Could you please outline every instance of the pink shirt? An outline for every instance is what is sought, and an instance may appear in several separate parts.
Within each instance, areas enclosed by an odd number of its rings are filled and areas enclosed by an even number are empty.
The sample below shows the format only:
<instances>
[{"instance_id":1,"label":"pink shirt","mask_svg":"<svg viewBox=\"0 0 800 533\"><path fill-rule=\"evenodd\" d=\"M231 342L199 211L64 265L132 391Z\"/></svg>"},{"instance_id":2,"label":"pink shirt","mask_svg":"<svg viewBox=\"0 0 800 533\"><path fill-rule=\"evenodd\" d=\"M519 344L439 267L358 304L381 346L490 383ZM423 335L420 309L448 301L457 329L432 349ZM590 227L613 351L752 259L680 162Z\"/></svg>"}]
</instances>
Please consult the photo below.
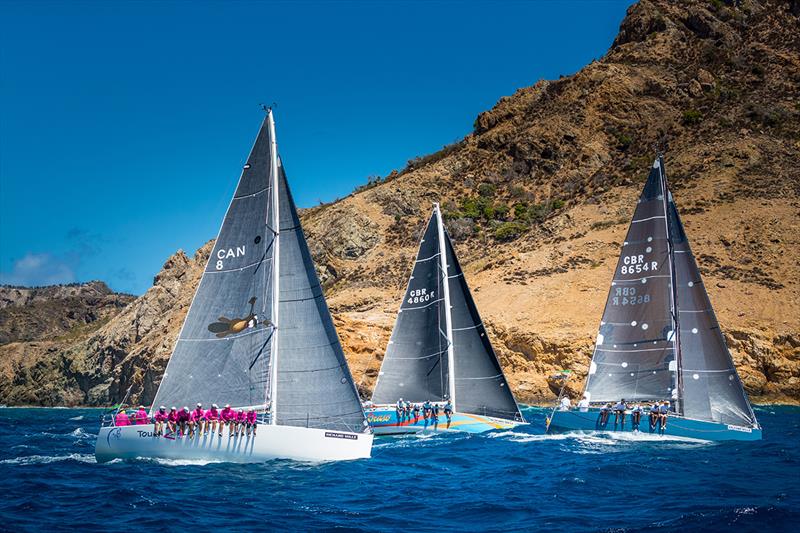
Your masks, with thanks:
<instances>
[{"instance_id":1,"label":"pink shirt","mask_svg":"<svg viewBox=\"0 0 800 533\"><path fill-rule=\"evenodd\" d=\"M168 421L172 422L176 422L178 419L178 413L175 411L171 411L168 415L167 417Z\"/></svg>"},{"instance_id":2,"label":"pink shirt","mask_svg":"<svg viewBox=\"0 0 800 533\"><path fill-rule=\"evenodd\" d=\"M156 413L154 417L157 422L163 422L167 420L168 416L166 412L162 412L160 411Z\"/></svg>"},{"instance_id":3,"label":"pink shirt","mask_svg":"<svg viewBox=\"0 0 800 533\"><path fill-rule=\"evenodd\" d=\"M224 408L220 413L220 418L224 421L236 420L236 414L234 410L230 408Z\"/></svg>"},{"instance_id":4,"label":"pink shirt","mask_svg":"<svg viewBox=\"0 0 800 533\"><path fill-rule=\"evenodd\" d=\"M147 412L143 409L139 409L136 414L136 423L140 425L148 424L149 422L149 418Z\"/></svg>"},{"instance_id":5,"label":"pink shirt","mask_svg":"<svg viewBox=\"0 0 800 533\"><path fill-rule=\"evenodd\" d=\"M124 411L120 411L115 417L115 426L126 426L131 425L130 420L128 416Z\"/></svg>"},{"instance_id":6,"label":"pink shirt","mask_svg":"<svg viewBox=\"0 0 800 533\"><path fill-rule=\"evenodd\" d=\"M251 411L247 413L247 421L252 424L257 422L257 414L255 411Z\"/></svg>"},{"instance_id":7,"label":"pink shirt","mask_svg":"<svg viewBox=\"0 0 800 533\"><path fill-rule=\"evenodd\" d=\"M241 410L236 414L236 418L238 422L244 422L247 420L247 416L245 412L242 410Z\"/></svg>"},{"instance_id":8,"label":"pink shirt","mask_svg":"<svg viewBox=\"0 0 800 533\"><path fill-rule=\"evenodd\" d=\"M201 408L197 408L191 412L190 416L190 420L196 422L201 421L204 417L205 413L204 412Z\"/></svg>"},{"instance_id":9,"label":"pink shirt","mask_svg":"<svg viewBox=\"0 0 800 533\"><path fill-rule=\"evenodd\" d=\"M215 409L213 408L208 410L205 414L205 418L208 420L217 420L219 417L219 412Z\"/></svg>"}]
</instances>

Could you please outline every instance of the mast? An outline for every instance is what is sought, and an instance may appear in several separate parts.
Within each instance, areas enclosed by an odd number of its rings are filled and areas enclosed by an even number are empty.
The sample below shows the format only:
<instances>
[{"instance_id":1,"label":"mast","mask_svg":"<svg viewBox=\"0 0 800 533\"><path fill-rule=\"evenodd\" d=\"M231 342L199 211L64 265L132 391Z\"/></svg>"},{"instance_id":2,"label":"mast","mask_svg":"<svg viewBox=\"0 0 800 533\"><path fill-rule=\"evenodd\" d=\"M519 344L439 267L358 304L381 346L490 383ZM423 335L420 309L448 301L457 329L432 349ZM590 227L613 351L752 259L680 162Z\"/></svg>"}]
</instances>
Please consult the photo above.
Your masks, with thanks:
<instances>
[{"instance_id":1,"label":"mast","mask_svg":"<svg viewBox=\"0 0 800 533\"><path fill-rule=\"evenodd\" d=\"M440 267L443 274L443 294L445 310L445 319L448 360L448 377L449 399L455 412L456 408L455 381L454 348L449 285L448 268L445 250L445 244L444 229L440 210L439 203L434 203L434 209L436 214L439 246L440 262Z\"/></svg>"},{"instance_id":2,"label":"mast","mask_svg":"<svg viewBox=\"0 0 800 533\"><path fill-rule=\"evenodd\" d=\"M662 156L659 152L657 159L661 181L665 220L665 229L667 234L668 254L668 261L670 273L670 284L671 288L670 293L671 316L673 327L673 353L675 354L676 370L675 389L677 390L675 412L679 414L683 412L682 403L682 369L680 351L680 327L678 318L677 299L677 281L675 273L675 254L674 245L669 228L669 191L666 174L664 170Z\"/></svg>"},{"instance_id":3,"label":"mast","mask_svg":"<svg viewBox=\"0 0 800 533\"><path fill-rule=\"evenodd\" d=\"M268 121L271 145L270 152L270 170L272 178L272 225L267 220L267 226L271 225L274 233L274 241L272 283L273 296L272 301L272 316L273 330L271 355L270 382L270 423L275 426L277 422L276 406L279 333L279 292L280 270L280 240L279 235L280 231L279 200L279 183L277 157L277 146L273 113L270 107L268 113Z\"/></svg>"}]
</instances>

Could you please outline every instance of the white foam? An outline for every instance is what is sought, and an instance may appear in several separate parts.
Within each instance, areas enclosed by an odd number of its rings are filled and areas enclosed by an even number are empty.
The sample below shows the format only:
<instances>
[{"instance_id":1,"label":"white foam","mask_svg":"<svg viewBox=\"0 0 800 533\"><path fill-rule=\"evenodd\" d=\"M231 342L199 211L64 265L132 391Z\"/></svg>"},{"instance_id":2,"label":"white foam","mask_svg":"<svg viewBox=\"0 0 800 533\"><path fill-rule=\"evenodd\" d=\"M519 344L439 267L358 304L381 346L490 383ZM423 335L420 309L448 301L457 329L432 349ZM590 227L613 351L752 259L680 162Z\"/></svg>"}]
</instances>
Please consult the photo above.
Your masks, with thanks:
<instances>
[{"instance_id":1,"label":"white foam","mask_svg":"<svg viewBox=\"0 0 800 533\"><path fill-rule=\"evenodd\" d=\"M159 464L165 466L204 466L210 464L222 463L223 461L193 459L177 459L155 458L146 458L142 457L137 459L139 459Z\"/></svg>"},{"instance_id":2,"label":"white foam","mask_svg":"<svg viewBox=\"0 0 800 533\"><path fill-rule=\"evenodd\" d=\"M19 457L11 459L0 460L0 464L15 464L19 465L42 464L46 464L56 462L72 460L87 463L96 463L95 456L92 454L80 454L75 453L61 456L48 456L36 455Z\"/></svg>"},{"instance_id":3,"label":"white foam","mask_svg":"<svg viewBox=\"0 0 800 533\"><path fill-rule=\"evenodd\" d=\"M77 415L79 416L69 418L69 420L74 421L79 421L84 419L84 416L82 415Z\"/></svg>"}]
</instances>

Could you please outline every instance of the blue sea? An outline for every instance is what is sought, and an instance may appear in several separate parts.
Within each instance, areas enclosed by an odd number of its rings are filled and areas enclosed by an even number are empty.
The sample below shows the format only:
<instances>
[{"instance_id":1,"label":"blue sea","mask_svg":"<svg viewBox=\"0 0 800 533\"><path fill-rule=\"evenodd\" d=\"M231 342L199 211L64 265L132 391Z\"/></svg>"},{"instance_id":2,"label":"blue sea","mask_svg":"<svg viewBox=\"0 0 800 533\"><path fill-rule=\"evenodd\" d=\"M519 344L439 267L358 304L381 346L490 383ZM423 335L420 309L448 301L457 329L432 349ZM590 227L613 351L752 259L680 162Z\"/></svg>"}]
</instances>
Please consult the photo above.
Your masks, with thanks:
<instances>
[{"instance_id":1,"label":"blue sea","mask_svg":"<svg viewBox=\"0 0 800 533\"><path fill-rule=\"evenodd\" d=\"M531 408L524 410L531 426L481 435L456 434L375 439L372 460L312 465L281 461L250 465L152 460L97 464L92 456L101 411L89 409L0 409L0 529L15 531L134 531L176 529L191 531L267 529L381 531L497 531L546 529L570 531L799 531L800 516L800 407L767 406L756 409L766 438L759 443L715 443L664 439L659 437L543 435L546 409Z\"/></svg>"}]
</instances>

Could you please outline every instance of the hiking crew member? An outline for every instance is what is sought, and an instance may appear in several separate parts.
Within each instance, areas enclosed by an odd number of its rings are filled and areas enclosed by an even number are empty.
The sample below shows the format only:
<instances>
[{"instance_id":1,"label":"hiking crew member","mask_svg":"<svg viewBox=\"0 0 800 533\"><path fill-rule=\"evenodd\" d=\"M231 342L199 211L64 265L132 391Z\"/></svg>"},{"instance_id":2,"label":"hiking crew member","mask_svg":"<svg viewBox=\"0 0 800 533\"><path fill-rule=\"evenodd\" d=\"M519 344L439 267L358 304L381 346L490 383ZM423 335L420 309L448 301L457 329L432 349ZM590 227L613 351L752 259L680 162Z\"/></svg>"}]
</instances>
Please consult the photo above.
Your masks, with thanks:
<instances>
[{"instance_id":1,"label":"hiking crew member","mask_svg":"<svg viewBox=\"0 0 800 533\"><path fill-rule=\"evenodd\" d=\"M627 406L624 399L622 399L614 406L615 420L615 428L620 421L621 423L619 428L624 429L625 413Z\"/></svg>"},{"instance_id":2,"label":"hiking crew member","mask_svg":"<svg viewBox=\"0 0 800 533\"><path fill-rule=\"evenodd\" d=\"M445 426L449 429L453 412L453 409L452 404L450 400L448 400L445 405L443 409L445 415L447 419L447 426Z\"/></svg>"},{"instance_id":3,"label":"hiking crew member","mask_svg":"<svg viewBox=\"0 0 800 533\"><path fill-rule=\"evenodd\" d=\"M410 401L406 400L405 403L404 407L405 413L405 417L408 421L411 418L412 406Z\"/></svg>"},{"instance_id":4,"label":"hiking crew member","mask_svg":"<svg viewBox=\"0 0 800 533\"><path fill-rule=\"evenodd\" d=\"M582 398L578 403L577 405L579 409L580 412L588 412L588 411L590 404L589 400L586 394L584 394Z\"/></svg>"},{"instance_id":5,"label":"hiking crew member","mask_svg":"<svg viewBox=\"0 0 800 533\"><path fill-rule=\"evenodd\" d=\"M249 437L251 429L254 437L256 435L257 421L257 414L254 409L250 409L247 414L247 434Z\"/></svg>"},{"instance_id":6,"label":"hiking crew member","mask_svg":"<svg viewBox=\"0 0 800 533\"><path fill-rule=\"evenodd\" d=\"M165 424L167 420L167 414L165 406L160 406L154 417L155 426L154 427L154 436L162 436Z\"/></svg>"},{"instance_id":7,"label":"hiking crew member","mask_svg":"<svg viewBox=\"0 0 800 533\"><path fill-rule=\"evenodd\" d=\"M636 404L632 411L632 430L638 432L642 414L643 410L640 404Z\"/></svg>"},{"instance_id":8,"label":"hiking crew member","mask_svg":"<svg viewBox=\"0 0 800 533\"><path fill-rule=\"evenodd\" d=\"M212 404L211 409L207 410L205 414L206 426L206 430L212 433L216 432L219 418L219 413L217 404ZM222 426L220 423L220 431Z\"/></svg>"},{"instance_id":9,"label":"hiking crew member","mask_svg":"<svg viewBox=\"0 0 800 533\"><path fill-rule=\"evenodd\" d=\"M439 405L437 404L433 404L431 409L434 428L434 430L438 430L439 409Z\"/></svg>"},{"instance_id":10,"label":"hiking crew member","mask_svg":"<svg viewBox=\"0 0 800 533\"><path fill-rule=\"evenodd\" d=\"M130 419L124 409L120 409L115 416L115 426L127 426L131 425Z\"/></svg>"},{"instance_id":11,"label":"hiking crew member","mask_svg":"<svg viewBox=\"0 0 800 533\"><path fill-rule=\"evenodd\" d=\"M651 431L655 429L657 425L659 418L660 414L659 405L656 401L651 406L649 410L649 414L650 428Z\"/></svg>"},{"instance_id":12,"label":"hiking crew member","mask_svg":"<svg viewBox=\"0 0 800 533\"><path fill-rule=\"evenodd\" d=\"M226 423L229 427L229 437L233 436L235 427L236 415L235 411L227 403L220 413L220 424L219 435L222 436L223 428Z\"/></svg>"},{"instance_id":13,"label":"hiking crew member","mask_svg":"<svg viewBox=\"0 0 800 533\"><path fill-rule=\"evenodd\" d=\"M422 407L423 411L424 425L425 428L427 428L429 419L431 415L431 404L429 400L426 400Z\"/></svg>"},{"instance_id":14,"label":"hiking crew member","mask_svg":"<svg viewBox=\"0 0 800 533\"><path fill-rule=\"evenodd\" d=\"M416 402L413 406L414 422L415 426L419 418L420 410L420 405Z\"/></svg>"},{"instance_id":15,"label":"hiking crew member","mask_svg":"<svg viewBox=\"0 0 800 533\"><path fill-rule=\"evenodd\" d=\"M187 430L190 418L189 408L185 406L178 412L177 417L178 425L180 429L180 435L183 436L187 435Z\"/></svg>"},{"instance_id":16,"label":"hiking crew member","mask_svg":"<svg viewBox=\"0 0 800 533\"><path fill-rule=\"evenodd\" d=\"M571 401L569 397L565 396L561 398L559 410L562 411L569 411L571 407Z\"/></svg>"},{"instance_id":17,"label":"hiking crew member","mask_svg":"<svg viewBox=\"0 0 800 533\"><path fill-rule=\"evenodd\" d=\"M608 403L600 409L599 414L599 422L601 426L605 426L607 424L611 409L611 405L612 404Z\"/></svg>"},{"instance_id":18,"label":"hiking crew member","mask_svg":"<svg viewBox=\"0 0 800 533\"><path fill-rule=\"evenodd\" d=\"M203 436L204 431L205 421L204 417L205 413L203 409L201 403L197 403L196 407L190 414L189 429L190 427L190 437L196 428L198 437Z\"/></svg>"},{"instance_id":19,"label":"hiking crew member","mask_svg":"<svg viewBox=\"0 0 800 533\"><path fill-rule=\"evenodd\" d=\"M173 406L168 414L167 425L169 432L173 434L177 433L178 417L178 413L176 407Z\"/></svg>"},{"instance_id":20,"label":"hiking crew member","mask_svg":"<svg viewBox=\"0 0 800 533\"><path fill-rule=\"evenodd\" d=\"M247 416L244 410L240 409L236 414L236 431L237 435L244 435L245 431L245 427L247 422Z\"/></svg>"},{"instance_id":21,"label":"hiking crew member","mask_svg":"<svg viewBox=\"0 0 800 533\"><path fill-rule=\"evenodd\" d=\"M670 407L670 401L664 401L659 409L660 429L662 433L666 428L667 422L667 418L669 413Z\"/></svg>"},{"instance_id":22,"label":"hiking crew member","mask_svg":"<svg viewBox=\"0 0 800 533\"><path fill-rule=\"evenodd\" d=\"M149 417L146 410L144 406L140 405L135 415L136 423L138 425L145 425L149 423Z\"/></svg>"},{"instance_id":23,"label":"hiking crew member","mask_svg":"<svg viewBox=\"0 0 800 533\"><path fill-rule=\"evenodd\" d=\"M404 412L405 414L403 399L401 398L397 401L396 408L396 413L398 424L398 425L402 423L404 419Z\"/></svg>"}]
</instances>

